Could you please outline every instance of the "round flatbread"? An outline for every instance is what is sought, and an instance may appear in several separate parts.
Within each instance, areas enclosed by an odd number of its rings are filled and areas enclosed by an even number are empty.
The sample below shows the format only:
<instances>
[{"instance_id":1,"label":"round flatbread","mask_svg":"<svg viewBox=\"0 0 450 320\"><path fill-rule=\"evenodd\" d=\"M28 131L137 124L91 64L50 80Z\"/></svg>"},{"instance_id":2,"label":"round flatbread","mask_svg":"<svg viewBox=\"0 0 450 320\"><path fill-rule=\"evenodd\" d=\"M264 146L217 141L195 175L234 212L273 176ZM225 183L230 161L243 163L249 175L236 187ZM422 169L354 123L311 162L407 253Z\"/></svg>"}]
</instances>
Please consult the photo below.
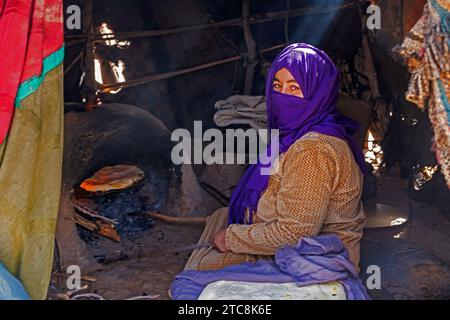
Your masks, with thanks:
<instances>
[{"instance_id":1,"label":"round flatbread","mask_svg":"<svg viewBox=\"0 0 450 320\"><path fill-rule=\"evenodd\" d=\"M90 192L106 192L112 190L118 190L127 188L132 186L141 181L145 176L145 174L143 170L136 166L130 165L118 165L114 166L108 166L103 168L95 173L92 177L85 180L80 186L83 190Z\"/></svg>"}]
</instances>

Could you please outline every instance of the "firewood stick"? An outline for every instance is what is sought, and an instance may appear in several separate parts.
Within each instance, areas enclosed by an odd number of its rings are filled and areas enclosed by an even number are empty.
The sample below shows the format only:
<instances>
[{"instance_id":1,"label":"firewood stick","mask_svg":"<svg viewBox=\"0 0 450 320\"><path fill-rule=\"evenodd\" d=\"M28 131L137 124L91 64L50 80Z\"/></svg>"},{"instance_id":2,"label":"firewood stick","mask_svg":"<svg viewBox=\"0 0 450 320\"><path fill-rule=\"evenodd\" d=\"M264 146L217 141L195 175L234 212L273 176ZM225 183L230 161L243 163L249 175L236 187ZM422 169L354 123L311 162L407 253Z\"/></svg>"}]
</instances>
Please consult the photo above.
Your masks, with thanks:
<instances>
[{"instance_id":1,"label":"firewood stick","mask_svg":"<svg viewBox=\"0 0 450 320\"><path fill-rule=\"evenodd\" d=\"M255 69L258 63L256 49L256 43L253 37L251 28L249 20L250 16L250 0L243 0L242 6L243 32L248 54L248 65L246 66L246 70L244 86L244 95L251 95L252 91Z\"/></svg>"},{"instance_id":2,"label":"firewood stick","mask_svg":"<svg viewBox=\"0 0 450 320\"><path fill-rule=\"evenodd\" d=\"M87 215L95 219L103 220L104 222L115 225L118 224L117 220L113 219L110 219L98 214L97 212L80 203L75 201L74 204L75 209L79 211L83 214Z\"/></svg>"},{"instance_id":3,"label":"firewood stick","mask_svg":"<svg viewBox=\"0 0 450 320\"><path fill-rule=\"evenodd\" d=\"M75 223L81 226L90 231L91 231L95 232L97 229L97 225L93 222L83 217L77 213L74 213L74 215Z\"/></svg>"},{"instance_id":4,"label":"firewood stick","mask_svg":"<svg viewBox=\"0 0 450 320\"><path fill-rule=\"evenodd\" d=\"M153 211L141 211L143 212L128 213L131 215L139 215L148 216L167 223L176 224L205 224L206 222L206 218L208 217L182 217L172 216L165 214L160 213Z\"/></svg>"},{"instance_id":5,"label":"firewood stick","mask_svg":"<svg viewBox=\"0 0 450 320\"><path fill-rule=\"evenodd\" d=\"M120 237L116 230L114 229L114 225L106 223L100 220L92 221L87 219L83 217L79 214L78 213L74 213L74 215L75 223L87 229L100 235L108 238L114 241L118 242L120 241Z\"/></svg>"}]
</instances>

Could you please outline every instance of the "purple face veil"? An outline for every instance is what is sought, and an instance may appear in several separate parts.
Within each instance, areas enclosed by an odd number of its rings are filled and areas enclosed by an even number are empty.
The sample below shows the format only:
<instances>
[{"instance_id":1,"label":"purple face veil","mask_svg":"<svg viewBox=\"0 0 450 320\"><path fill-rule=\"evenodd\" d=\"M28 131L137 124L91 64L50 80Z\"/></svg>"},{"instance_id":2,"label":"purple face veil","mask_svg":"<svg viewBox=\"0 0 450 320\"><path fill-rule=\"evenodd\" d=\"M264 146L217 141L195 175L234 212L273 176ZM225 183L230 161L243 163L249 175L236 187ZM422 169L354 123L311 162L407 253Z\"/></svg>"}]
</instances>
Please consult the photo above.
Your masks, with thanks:
<instances>
[{"instance_id":1,"label":"purple face veil","mask_svg":"<svg viewBox=\"0 0 450 320\"><path fill-rule=\"evenodd\" d=\"M288 46L279 54L272 64L267 77L266 88L266 100L269 129L279 129L279 154L286 152L292 144L308 132L316 132L337 137L347 142L362 173L366 173L364 157L361 149L353 137L354 133L360 128L356 122L340 114L337 108L337 104L339 89L339 73L331 59L322 51L308 44L296 43ZM267 187L270 176L261 174L261 168L266 166L259 161L249 167L241 179L231 198L229 209L229 224L237 224L252 223L252 214L249 215L249 222L245 218L247 208L251 214L256 212L258 202L262 194ZM282 68L288 69L300 86L305 98L296 97L276 92L272 89L273 77Z\"/></svg>"}]
</instances>

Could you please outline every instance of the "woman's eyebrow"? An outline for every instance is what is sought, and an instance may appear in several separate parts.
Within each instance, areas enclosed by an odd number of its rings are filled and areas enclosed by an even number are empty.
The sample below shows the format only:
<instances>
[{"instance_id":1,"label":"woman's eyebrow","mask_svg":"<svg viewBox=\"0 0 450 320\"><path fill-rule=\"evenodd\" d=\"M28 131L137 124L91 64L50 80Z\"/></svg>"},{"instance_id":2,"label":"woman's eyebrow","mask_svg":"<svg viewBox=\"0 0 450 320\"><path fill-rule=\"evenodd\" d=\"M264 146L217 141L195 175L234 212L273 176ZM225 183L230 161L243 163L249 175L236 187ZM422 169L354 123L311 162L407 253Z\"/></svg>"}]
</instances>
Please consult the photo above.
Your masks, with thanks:
<instances>
[{"instance_id":1,"label":"woman's eyebrow","mask_svg":"<svg viewBox=\"0 0 450 320\"><path fill-rule=\"evenodd\" d=\"M273 78L273 82L278 81L276 82L281 82L279 79L275 78Z\"/></svg>"},{"instance_id":2,"label":"woman's eyebrow","mask_svg":"<svg viewBox=\"0 0 450 320\"><path fill-rule=\"evenodd\" d=\"M296 80L292 79L293 80L288 80L287 83L294 83L298 84Z\"/></svg>"}]
</instances>

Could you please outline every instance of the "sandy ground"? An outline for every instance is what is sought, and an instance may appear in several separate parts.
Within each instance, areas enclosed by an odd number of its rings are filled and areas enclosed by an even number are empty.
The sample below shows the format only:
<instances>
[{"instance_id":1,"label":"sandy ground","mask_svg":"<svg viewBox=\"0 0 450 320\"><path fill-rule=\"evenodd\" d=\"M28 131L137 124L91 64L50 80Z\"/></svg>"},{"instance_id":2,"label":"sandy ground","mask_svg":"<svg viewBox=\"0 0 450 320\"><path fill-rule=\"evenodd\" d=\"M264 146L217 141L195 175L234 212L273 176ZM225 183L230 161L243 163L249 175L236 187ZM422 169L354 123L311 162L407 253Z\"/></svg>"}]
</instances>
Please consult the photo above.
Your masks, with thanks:
<instances>
[{"instance_id":1,"label":"sandy ground","mask_svg":"<svg viewBox=\"0 0 450 320\"><path fill-rule=\"evenodd\" d=\"M182 271L191 251L185 247L196 243L202 232L203 226L171 225L156 221L155 227L146 231L140 240L141 244L129 252L128 258L113 262L93 266L91 270L84 270L83 274L96 278L95 282L82 282L89 287L79 293L96 293L107 299L126 299L138 296L156 296L155 299L169 299L168 290L175 275ZM406 196L406 182L399 179L394 171L387 175L379 176L377 201L410 211L412 215L411 223L408 229L399 236L407 239L420 246L450 266L450 222L433 207L427 204L412 202ZM53 282L49 294L49 299L57 299L55 284ZM62 289L58 292L68 292Z\"/></svg>"},{"instance_id":2,"label":"sandy ground","mask_svg":"<svg viewBox=\"0 0 450 320\"><path fill-rule=\"evenodd\" d=\"M145 295L159 295L159 299L169 299L168 293L168 289L175 275L181 272L189 257L191 250L184 248L192 244L196 243L201 234L203 227L183 226L170 225L163 223L157 222L155 227L147 232L145 241L140 253L137 257L130 257L129 259L109 264L96 270L92 275L99 280L92 287L92 291L100 294L106 299L123 299ZM181 247L181 251L176 249Z\"/></svg>"}]
</instances>

